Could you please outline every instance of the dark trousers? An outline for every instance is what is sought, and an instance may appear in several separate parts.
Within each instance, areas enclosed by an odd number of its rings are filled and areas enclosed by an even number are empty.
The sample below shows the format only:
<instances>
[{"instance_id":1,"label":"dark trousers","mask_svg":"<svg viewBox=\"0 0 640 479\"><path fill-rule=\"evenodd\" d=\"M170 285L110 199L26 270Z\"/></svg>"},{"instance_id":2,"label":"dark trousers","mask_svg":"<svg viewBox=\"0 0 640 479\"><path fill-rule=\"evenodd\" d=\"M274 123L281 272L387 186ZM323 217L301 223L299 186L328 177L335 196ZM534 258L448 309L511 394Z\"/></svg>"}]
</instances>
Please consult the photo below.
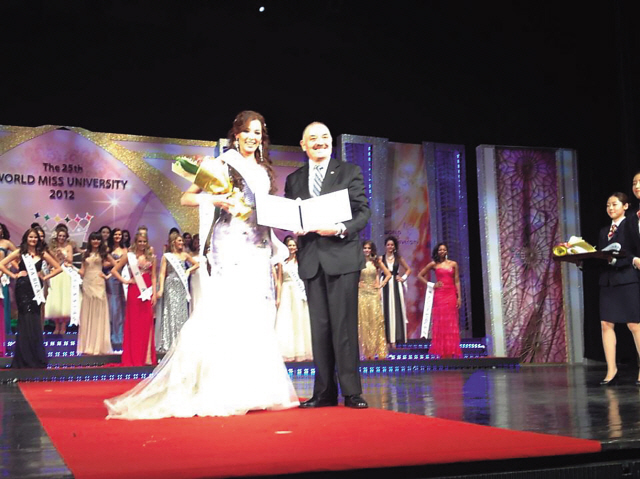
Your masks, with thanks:
<instances>
[{"instance_id":1,"label":"dark trousers","mask_svg":"<svg viewBox=\"0 0 640 479\"><path fill-rule=\"evenodd\" d=\"M316 372L314 387L314 397L330 400L337 398L338 392L336 380L336 369L342 395L346 396L362 393L359 368L358 325L358 284L360 275L360 271L335 276L327 275L320 266L318 273L306 283L311 325L312 345Z\"/></svg>"}]
</instances>

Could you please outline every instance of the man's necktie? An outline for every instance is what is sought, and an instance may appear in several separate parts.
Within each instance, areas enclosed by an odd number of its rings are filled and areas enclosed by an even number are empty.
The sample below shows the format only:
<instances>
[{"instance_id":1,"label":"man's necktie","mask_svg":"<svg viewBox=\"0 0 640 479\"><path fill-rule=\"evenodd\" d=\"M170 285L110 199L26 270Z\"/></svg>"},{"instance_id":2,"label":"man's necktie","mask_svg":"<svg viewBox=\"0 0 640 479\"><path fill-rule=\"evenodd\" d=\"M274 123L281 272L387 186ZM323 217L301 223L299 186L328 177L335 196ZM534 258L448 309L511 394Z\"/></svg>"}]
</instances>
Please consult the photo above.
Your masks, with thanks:
<instances>
[{"instance_id":1,"label":"man's necktie","mask_svg":"<svg viewBox=\"0 0 640 479\"><path fill-rule=\"evenodd\" d=\"M319 165L314 166L315 172L313 180L312 196L315 197L319 196L321 191L323 178L322 177L322 172L323 166Z\"/></svg>"}]
</instances>

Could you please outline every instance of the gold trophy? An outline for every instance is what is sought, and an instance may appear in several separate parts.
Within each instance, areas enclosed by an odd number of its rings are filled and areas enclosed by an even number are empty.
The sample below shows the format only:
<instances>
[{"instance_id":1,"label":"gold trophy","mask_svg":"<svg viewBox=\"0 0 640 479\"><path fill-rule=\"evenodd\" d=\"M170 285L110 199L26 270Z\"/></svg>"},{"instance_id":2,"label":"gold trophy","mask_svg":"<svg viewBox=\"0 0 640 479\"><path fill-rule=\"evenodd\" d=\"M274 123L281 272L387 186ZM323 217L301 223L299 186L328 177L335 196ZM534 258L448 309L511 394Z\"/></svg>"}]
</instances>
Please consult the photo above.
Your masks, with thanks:
<instances>
[{"instance_id":1,"label":"gold trophy","mask_svg":"<svg viewBox=\"0 0 640 479\"><path fill-rule=\"evenodd\" d=\"M184 156L179 156L172 165L172 171L182 177L195 184L205 192L215 195L226 195L235 202L235 206L230 209L230 213L239 218L245 220L251 215L252 207L247 204L241 191L233 186L226 167L222 161L217 161L212 157L204 157L200 164L189 158Z\"/></svg>"}]
</instances>

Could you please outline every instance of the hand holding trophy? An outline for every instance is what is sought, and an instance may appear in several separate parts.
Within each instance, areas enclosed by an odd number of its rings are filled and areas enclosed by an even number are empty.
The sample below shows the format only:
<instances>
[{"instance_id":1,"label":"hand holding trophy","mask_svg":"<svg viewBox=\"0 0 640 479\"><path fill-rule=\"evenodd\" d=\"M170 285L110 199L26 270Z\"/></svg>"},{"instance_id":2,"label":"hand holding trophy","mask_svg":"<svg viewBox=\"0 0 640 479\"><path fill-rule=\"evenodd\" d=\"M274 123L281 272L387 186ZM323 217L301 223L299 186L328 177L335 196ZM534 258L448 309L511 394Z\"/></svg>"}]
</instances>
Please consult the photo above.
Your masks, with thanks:
<instances>
[{"instance_id":1,"label":"hand holding trophy","mask_svg":"<svg viewBox=\"0 0 640 479\"><path fill-rule=\"evenodd\" d=\"M199 187L206 193L217 195L227 196L230 206L228 210L230 213L239 218L245 220L250 216L252 209L244 200L244 197L238 189L233 187L228 171L227 167L223 162L212 157L206 156L199 162L185 156L181 156L176 158L172 166L172 171L182 177L195 184Z\"/></svg>"}]
</instances>

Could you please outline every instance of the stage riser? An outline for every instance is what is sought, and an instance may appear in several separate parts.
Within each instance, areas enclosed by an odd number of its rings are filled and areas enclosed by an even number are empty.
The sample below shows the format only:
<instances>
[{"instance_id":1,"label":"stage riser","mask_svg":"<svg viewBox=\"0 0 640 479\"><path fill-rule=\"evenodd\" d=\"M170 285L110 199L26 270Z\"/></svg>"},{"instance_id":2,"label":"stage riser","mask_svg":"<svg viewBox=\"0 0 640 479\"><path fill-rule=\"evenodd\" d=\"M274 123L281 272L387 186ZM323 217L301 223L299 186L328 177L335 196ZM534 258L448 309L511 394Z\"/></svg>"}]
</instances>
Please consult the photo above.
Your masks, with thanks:
<instances>
[{"instance_id":1,"label":"stage riser","mask_svg":"<svg viewBox=\"0 0 640 479\"><path fill-rule=\"evenodd\" d=\"M592 454L580 456L556 456L531 459L525 458L514 460L448 464L438 464L412 467L307 473L282 476L259 476L263 479L368 479L372 477L382 477L398 479L562 479L640 479L640 460L634 459L640 455L640 449L628 450L624 457L631 458L612 462L606 459L607 454Z\"/></svg>"},{"instance_id":2,"label":"stage riser","mask_svg":"<svg viewBox=\"0 0 640 479\"><path fill-rule=\"evenodd\" d=\"M77 357L77 333L68 333L64 335L54 335L46 332L44 337L45 349L49 358L56 358ZM391 359L430 359L435 357L429 355L428 351L430 347L431 340L413 340L407 343L398 343L395 348L390 350L390 355ZM484 343L484 339L462 339L460 343L460 347L465 358L471 358L484 357L488 354ZM15 335L8 335L6 339L6 357L12 357L15 344Z\"/></svg>"},{"instance_id":3,"label":"stage riser","mask_svg":"<svg viewBox=\"0 0 640 479\"><path fill-rule=\"evenodd\" d=\"M90 381L136 379L146 378L153 370L152 366L136 367L88 367L64 365L51 365L46 369L9 369L7 363L8 359L4 359L6 367L0 371L0 383L4 383L16 381ZM488 369L503 368L514 369L520 366L518 360L513 358L484 358L467 360L463 359L416 361L390 361L386 360L361 362L360 373L366 376L393 374L406 374L454 369ZM315 376L315 370L312 362L300 362L298 363L286 363L289 374L293 377ZM91 357L73 358L91 360ZM118 362L111 360L111 364Z\"/></svg>"}]
</instances>

